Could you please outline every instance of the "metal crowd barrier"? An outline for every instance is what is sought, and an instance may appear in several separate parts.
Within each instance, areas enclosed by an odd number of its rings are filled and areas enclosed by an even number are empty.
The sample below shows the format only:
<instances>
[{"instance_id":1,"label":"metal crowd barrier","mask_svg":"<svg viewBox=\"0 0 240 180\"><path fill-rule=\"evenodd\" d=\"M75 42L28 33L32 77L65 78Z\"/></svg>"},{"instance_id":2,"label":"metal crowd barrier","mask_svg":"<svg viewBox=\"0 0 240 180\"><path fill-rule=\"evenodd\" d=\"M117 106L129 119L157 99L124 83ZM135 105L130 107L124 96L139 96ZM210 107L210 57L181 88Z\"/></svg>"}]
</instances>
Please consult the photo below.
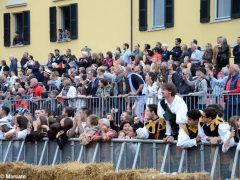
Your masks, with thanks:
<instances>
[{"instance_id":1,"label":"metal crowd barrier","mask_svg":"<svg viewBox=\"0 0 240 180\"><path fill-rule=\"evenodd\" d=\"M43 99L25 99L20 101L8 100L0 101L0 105L4 105L9 107L12 113L16 111L17 109L22 107L27 106L31 113L34 113L35 110L45 108L50 109L57 115L61 115L64 107L69 106L75 108L76 111L80 111L81 107L86 106L90 108L94 114L101 116L105 115L110 112L112 108L116 109L116 116L118 121L120 114L124 111L128 111L134 113L132 109L135 107L138 102L139 98L137 97L116 97L112 96L110 97L102 98L98 97L94 97L88 98L79 97L68 99L66 99L59 101L59 99L49 99L51 98ZM225 95L217 96L210 94L206 94L202 95L196 96L183 95L179 95L183 98L187 105L189 110L194 109L204 109L207 105L214 104L220 104L224 108L225 118L227 120L233 115L240 115L240 94L229 94ZM140 103L151 104L153 103L158 104L160 100L155 96L150 97L145 95L145 101Z\"/></svg>"},{"instance_id":2,"label":"metal crowd barrier","mask_svg":"<svg viewBox=\"0 0 240 180\"><path fill-rule=\"evenodd\" d=\"M13 140L13 141L0 140L0 162L3 163L8 162L23 161L27 163L38 165L53 165L73 161L78 161L84 163L89 163L94 162L98 163L103 162L112 162L116 171L127 169L152 168L159 170L161 172L166 172L170 173L175 172L210 172L212 179L221 179L239 177L240 172L239 157L238 159L239 152L235 147L231 148L226 154L221 151L221 146L212 146L208 144L200 144L196 147L188 149L182 149L176 146L175 143L171 144L165 144L159 140L146 140L130 139L128 140L114 139L110 142L91 144L87 146L80 145L78 139L70 139L69 141L61 151L56 142L45 139L41 141L33 143Z\"/></svg>"}]
</instances>

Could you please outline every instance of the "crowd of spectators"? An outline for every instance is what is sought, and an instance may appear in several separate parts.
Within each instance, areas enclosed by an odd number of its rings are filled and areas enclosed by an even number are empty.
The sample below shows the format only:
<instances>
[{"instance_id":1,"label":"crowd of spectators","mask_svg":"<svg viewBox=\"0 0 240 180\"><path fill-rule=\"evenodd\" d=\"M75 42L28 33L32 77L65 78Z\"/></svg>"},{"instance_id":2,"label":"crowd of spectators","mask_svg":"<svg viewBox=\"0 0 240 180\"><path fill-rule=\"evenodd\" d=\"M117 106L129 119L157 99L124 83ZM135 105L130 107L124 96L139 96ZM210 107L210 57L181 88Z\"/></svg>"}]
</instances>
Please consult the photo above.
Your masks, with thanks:
<instances>
[{"instance_id":1,"label":"crowd of spectators","mask_svg":"<svg viewBox=\"0 0 240 180\"><path fill-rule=\"evenodd\" d=\"M201 141L216 144L223 142L223 152L238 141L238 124L240 112L240 74L239 70L240 58L240 36L237 40L237 45L233 48L234 64L230 64L231 50L225 37L218 37L216 46L212 47L210 43L206 43L206 49L203 54L196 39L191 40L189 48L186 44L181 44L181 38L175 38L175 46L168 51L168 45L157 42L154 48L147 44L141 49L139 44L135 44L133 52L129 49L129 45L124 43L122 49L118 46L113 52L99 53L92 53L88 47L83 48L79 59L71 53L71 49L67 49L65 54L61 54L59 50L55 48L54 53L49 53L46 64L42 65L37 61L28 52L24 52L20 62L21 71L18 71L18 59L11 55L9 66L4 59L0 61L0 80L1 84L0 91L1 106L0 115L0 137L7 139L15 138L33 142L47 137L51 140L56 139L61 149L70 137L79 137L80 143L86 145L94 141L107 141L113 138L122 138L161 139L168 143L177 140L180 147L192 147ZM100 99L106 102L110 101L109 97L117 97L110 102L110 107L98 107ZM210 105L206 103L209 98L208 94L214 97L214 103L222 105ZM61 115L56 115L55 111L60 103L63 108ZM86 108L88 100L96 98L95 102L90 102L92 108ZM104 113L92 114L92 110L100 108ZM51 109L39 105L43 98L44 103L50 105ZM125 107L127 97L133 97L133 101ZM218 96L225 95L222 104ZM10 107L5 103L13 99ZM222 123L226 120L231 123ZM30 111L30 107L36 107ZM229 129L231 125L234 130Z\"/></svg>"}]
</instances>

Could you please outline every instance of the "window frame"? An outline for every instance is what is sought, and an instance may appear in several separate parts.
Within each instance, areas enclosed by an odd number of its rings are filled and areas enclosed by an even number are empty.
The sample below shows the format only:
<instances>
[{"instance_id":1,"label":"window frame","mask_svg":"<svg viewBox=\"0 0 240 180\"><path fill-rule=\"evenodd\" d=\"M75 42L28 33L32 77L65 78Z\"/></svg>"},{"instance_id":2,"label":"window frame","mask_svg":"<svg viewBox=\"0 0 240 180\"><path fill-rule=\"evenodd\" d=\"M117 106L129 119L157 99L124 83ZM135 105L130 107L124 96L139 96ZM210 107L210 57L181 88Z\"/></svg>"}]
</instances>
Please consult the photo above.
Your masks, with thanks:
<instances>
[{"instance_id":1,"label":"window frame","mask_svg":"<svg viewBox=\"0 0 240 180\"><path fill-rule=\"evenodd\" d=\"M164 11L163 10L164 18L163 16L164 21L163 26L154 26L154 19L155 15L154 17L155 13L154 11L155 7L154 9L155 5L155 1L157 0L151 0L151 30L165 29L166 27L165 16L166 12L165 5L166 7L166 2L167 1L163 0L164 1L163 4L163 9Z\"/></svg>"},{"instance_id":2,"label":"window frame","mask_svg":"<svg viewBox=\"0 0 240 180\"><path fill-rule=\"evenodd\" d=\"M229 16L223 17L218 17L218 1L220 0L214 0L214 20L217 21L222 21L231 20L231 11L232 1L230 0L230 4L231 2L230 7L230 12Z\"/></svg>"}]
</instances>

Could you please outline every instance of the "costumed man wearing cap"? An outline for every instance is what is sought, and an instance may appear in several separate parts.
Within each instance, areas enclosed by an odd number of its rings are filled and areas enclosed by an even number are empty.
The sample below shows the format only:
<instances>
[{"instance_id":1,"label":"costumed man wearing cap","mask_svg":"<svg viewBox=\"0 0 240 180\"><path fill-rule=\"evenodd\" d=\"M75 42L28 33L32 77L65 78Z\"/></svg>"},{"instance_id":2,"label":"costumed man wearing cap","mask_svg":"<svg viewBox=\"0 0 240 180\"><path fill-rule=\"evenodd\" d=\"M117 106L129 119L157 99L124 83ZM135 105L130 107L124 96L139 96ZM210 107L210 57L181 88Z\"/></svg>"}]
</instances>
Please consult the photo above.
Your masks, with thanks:
<instances>
[{"instance_id":1,"label":"costumed man wearing cap","mask_svg":"<svg viewBox=\"0 0 240 180\"><path fill-rule=\"evenodd\" d=\"M182 148L189 148L195 146L197 146L197 143L201 141L201 137L198 134L198 127L199 121L201 117L202 116L200 111L195 109L194 109L187 112L187 116L188 120L187 119L187 124L183 125L181 129L180 128L177 142L177 146L181 147Z\"/></svg>"},{"instance_id":2,"label":"costumed man wearing cap","mask_svg":"<svg viewBox=\"0 0 240 180\"><path fill-rule=\"evenodd\" d=\"M166 123L164 119L158 117L157 112L157 108L158 108L156 104L149 104L146 109L146 117L147 121L144 127L142 128L137 129L137 137L144 139L162 139L165 137L166 129Z\"/></svg>"}]
</instances>

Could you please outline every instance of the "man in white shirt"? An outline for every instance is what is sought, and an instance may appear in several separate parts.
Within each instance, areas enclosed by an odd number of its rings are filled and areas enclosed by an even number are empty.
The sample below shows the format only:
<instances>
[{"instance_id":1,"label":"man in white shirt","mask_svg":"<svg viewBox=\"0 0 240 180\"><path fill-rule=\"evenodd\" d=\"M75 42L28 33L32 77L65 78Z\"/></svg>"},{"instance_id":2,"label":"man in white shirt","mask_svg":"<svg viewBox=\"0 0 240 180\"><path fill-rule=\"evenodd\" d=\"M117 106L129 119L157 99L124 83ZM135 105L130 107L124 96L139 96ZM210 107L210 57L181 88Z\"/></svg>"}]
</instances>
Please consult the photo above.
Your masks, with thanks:
<instances>
[{"instance_id":1,"label":"man in white shirt","mask_svg":"<svg viewBox=\"0 0 240 180\"><path fill-rule=\"evenodd\" d=\"M194 109L187 112L187 118L188 116L187 124L183 125L181 129L180 128L177 142L177 146L181 147L182 148L189 148L195 146L197 146L197 143L201 141L201 139L199 135L198 134L198 126L199 120L201 117L201 112L198 110Z\"/></svg>"},{"instance_id":2,"label":"man in white shirt","mask_svg":"<svg viewBox=\"0 0 240 180\"><path fill-rule=\"evenodd\" d=\"M77 135L79 135L84 132L84 130L88 128L87 125L86 121L87 117L91 114L90 110L86 107L82 107L80 110L80 112L77 112L74 118L73 122L73 126L67 133L67 134L69 138L74 137Z\"/></svg>"},{"instance_id":3,"label":"man in white shirt","mask_svg":"<svg viewBox=\"0 0 240 180\"><path fill-rule=\"evenodd\" d=\"M187 115L186 117L187 111L188 111L187 106L183 99L177 95L176 96L177 90L175 86L175 85L171 83L166 83L168 84L163 84L162 88L162 92L165 99L161 100L160 105L158 108L158 116L161 118L165 119L166 123L166 133L167 137L163 140L166 142L172 142L173 140L177 140L179 130L183 124L187 123Z\"/></svg>"}]
</instances>

